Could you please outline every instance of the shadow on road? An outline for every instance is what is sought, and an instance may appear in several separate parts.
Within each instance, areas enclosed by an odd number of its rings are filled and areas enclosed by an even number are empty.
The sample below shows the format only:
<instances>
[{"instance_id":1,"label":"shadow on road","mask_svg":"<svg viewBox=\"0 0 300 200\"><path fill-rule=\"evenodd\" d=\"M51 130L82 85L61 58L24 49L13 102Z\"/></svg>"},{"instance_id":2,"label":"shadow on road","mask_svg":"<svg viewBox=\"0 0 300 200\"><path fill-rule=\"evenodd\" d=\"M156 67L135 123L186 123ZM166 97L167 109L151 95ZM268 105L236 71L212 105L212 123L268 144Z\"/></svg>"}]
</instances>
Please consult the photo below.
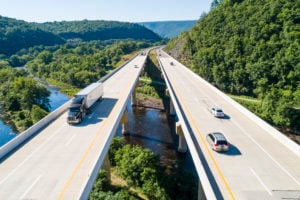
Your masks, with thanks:
<instances>
[{"instance_id":1,"label":"shadow on road","mask_svg":"<svg viewBox=\"0 0 300 200\"><path fill-rule=\"evenodd\" d=\"M226 152L223 153L230 156L239 156L243 154L240 152L240 151L235 145L231 144L230 143L229 150Z\"/></svg>"}]
</instances>

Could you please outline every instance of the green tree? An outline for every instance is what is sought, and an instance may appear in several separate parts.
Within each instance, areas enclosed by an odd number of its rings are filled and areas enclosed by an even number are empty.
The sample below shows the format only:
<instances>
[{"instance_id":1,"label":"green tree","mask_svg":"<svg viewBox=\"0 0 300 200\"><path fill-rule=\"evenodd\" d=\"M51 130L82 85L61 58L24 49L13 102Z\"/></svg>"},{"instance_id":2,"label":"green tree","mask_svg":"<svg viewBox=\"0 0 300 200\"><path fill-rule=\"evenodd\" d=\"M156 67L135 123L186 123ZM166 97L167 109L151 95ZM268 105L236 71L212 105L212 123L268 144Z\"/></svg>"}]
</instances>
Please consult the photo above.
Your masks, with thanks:
<instances>
[{"instance_id":1,"label":"green tree","mask_svg":"<svg viewBox=\"0 0 300 200\"><path fill-rule=\"evenodd\" d=\"M31 112L31 116L33 123L36 123L37 122L48 114L48 112L36 105L33 105L32 108Z\"/></svg>"},{"instance_id":2,"label":"green tree","mask_svg":"<svg viewBox=\"0 0 300 200\"><path fill-rule=\"evenodd\" d=\"M143 149L139 146L135 146L131 147L130 145L126 145L121 149L120 149L116 152L115 159L117 167L117 169L121 176L126 179L126 180L129 185L136 186L143 185L143 184L145 180L145 176L151 177L152 176L156 177L159 167L159 157L152 152L148 149Z\"/></svg>"}]
</instances>

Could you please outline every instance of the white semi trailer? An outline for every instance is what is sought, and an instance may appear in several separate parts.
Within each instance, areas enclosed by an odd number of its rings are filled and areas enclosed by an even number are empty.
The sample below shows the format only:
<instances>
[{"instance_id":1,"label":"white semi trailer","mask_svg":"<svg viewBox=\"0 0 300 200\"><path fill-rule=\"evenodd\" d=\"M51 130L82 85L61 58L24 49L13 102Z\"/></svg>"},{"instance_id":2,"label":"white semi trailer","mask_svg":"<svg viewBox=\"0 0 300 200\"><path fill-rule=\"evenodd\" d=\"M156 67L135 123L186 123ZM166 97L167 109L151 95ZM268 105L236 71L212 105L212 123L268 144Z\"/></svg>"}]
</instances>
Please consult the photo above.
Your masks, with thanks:
<instances>
[{"instance_id":1,"label":"white semi trailer","mask_svg":"<svg viewBox=\"0 0 300 200\"><path fill-rule=\"evenodd\" d=\"M71 103L69 107L67 121L69 124L73 124L80 123L84 117L89 111L89 109L93 106L95 102L101 99L104 93L103 83L99 82L97 82L91 84L76 94L71 101Z\"/></svg>"}]
</instances>

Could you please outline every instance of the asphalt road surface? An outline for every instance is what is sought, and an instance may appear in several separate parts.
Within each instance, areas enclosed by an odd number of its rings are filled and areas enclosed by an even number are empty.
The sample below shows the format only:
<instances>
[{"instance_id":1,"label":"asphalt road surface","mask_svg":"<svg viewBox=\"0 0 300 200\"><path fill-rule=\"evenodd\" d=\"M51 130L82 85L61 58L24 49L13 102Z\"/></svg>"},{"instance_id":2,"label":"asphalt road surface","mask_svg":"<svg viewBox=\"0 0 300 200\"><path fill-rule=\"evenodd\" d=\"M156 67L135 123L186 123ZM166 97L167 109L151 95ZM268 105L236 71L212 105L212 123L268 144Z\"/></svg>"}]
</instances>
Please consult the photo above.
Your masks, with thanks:
<instances>
[{"instance_id":1,"label":"asphalt road surface","mask_svg":"<svg viewBox=\"0 0 300 200\"><path fill-rule=\"evenodd\" d=\"M114 75L104 82L104 95L102 100L94 105L89 113L79 125L69 125L66 121L67 113L63 114L30 140L20 147L14 152L0 163L0 199L33 199L39 199L43 200L50 199L78 199L86 183L90 176L92 169L99 157L103 158L104 146L114 135L113 129L118 125L125 104L144 63L146 56L139 55L131 61Z\"/></svg>"},{"instance_id":2,"label":"asphalt road surface","mask_svg":"<svg viewBox=\"0 0 300 200\"><path fill-rule=\"evenodd\" d=\"M158 56L164 68L189 123L193 131L196 142L200 146L219 189L224 199L252 200L257 199L261 200L276 199L300 199L300 157L268 133L236 108L229 103L220 95L214 91L197 76L194 75L181 64L161 51ZM230 143L230 148L228 152L224 153L219 153L211 150L206 140L206 135L210 132L215 132L215 131L224 133ZM223 119L215 118L210 111L211 107L215 105L221 107L227 116Z\"/></svg>"}]
</instances>

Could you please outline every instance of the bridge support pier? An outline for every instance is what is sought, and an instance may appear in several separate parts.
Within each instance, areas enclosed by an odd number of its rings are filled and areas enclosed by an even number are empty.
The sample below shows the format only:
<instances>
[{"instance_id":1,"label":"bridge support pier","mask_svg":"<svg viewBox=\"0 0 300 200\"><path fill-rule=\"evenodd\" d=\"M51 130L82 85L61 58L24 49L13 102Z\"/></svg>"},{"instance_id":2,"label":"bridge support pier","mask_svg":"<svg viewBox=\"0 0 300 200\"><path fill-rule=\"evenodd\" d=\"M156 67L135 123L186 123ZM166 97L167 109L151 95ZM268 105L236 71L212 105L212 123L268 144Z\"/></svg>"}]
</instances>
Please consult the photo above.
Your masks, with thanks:
<instances>
[{"instance_id":1,"label":"bridge support pier","mask_svg":"<svg viewBox=\"0 0 300 200\"><path fill-rule=\"evenodd\" d=\"M183 132L180 122L179 124L177 121L176 126L176 133L179 137L178 148L178 152L182 153L186 153L187 151L187 146L185 138Z\"/></svg>"},{"instance_id":2,"label":"bridge support pier","mask_svg":"<svg viewBox=\"0 0 300 200\"><path fill-rule=\"evenodd\" d=\"M171 99L170 98L170 103L169 114L172 115L176 115L176 113L174 105ZM165 93L167 94L165 95L170 97L170 94L169 89L166 89Z\"/></svg>"},{"instance_id":3,"label":"bridge support pier","mask_svg":"<svg viewBox=\"0 0 300 200\"><path fill-rule=\"evenodd\" d=\"M107 176L108 180L111 180L111 169L110 171L111 167L108 153L105 157L104 161L101 168L106 171Z\"/></svg>"},{"instance_id":4,"label":"bridge support pier","mask_svg":"<svg viewBox=\"0 0 300 200\"><path fill-rule=\"evenodd\" d=\"M129 121L128 115L128 111L126 109L125 112L124 112L121 120L120 123L122 126L122 134L124 135L129 134L129 127L128 123L129 125L128 121Z\"/></svg>"},{"instance_id":5,"label":"bridge support pier","mask_svg":"<svg viewBox=\"0 0 300 200\"><path fill-rule=\"evenodd\" d=\"M136 88L134 88L133 92L131 94L131 106L136 106L137 105L136 94Z\"/></svg>"},{"instance_id":6,"label":"bridge support pier","mask_svg":"<svg viewBox=\"0 0 300 200\"><path fill-rule=\"evenodd\" d=\"M198 188L198 200L207 200L205 194L201 183L199 179Z\"/></svg>"},{"instance_id":7,"label":"bridge support pier","mask_svg":"<svg viewBox=\"0 0 300 200\"><path fill-rule=\"evenodd\" d=\"M172 101L170 101L170 115L176 115L176 113L174 105Z\"/></svg>"}]
</instances>

